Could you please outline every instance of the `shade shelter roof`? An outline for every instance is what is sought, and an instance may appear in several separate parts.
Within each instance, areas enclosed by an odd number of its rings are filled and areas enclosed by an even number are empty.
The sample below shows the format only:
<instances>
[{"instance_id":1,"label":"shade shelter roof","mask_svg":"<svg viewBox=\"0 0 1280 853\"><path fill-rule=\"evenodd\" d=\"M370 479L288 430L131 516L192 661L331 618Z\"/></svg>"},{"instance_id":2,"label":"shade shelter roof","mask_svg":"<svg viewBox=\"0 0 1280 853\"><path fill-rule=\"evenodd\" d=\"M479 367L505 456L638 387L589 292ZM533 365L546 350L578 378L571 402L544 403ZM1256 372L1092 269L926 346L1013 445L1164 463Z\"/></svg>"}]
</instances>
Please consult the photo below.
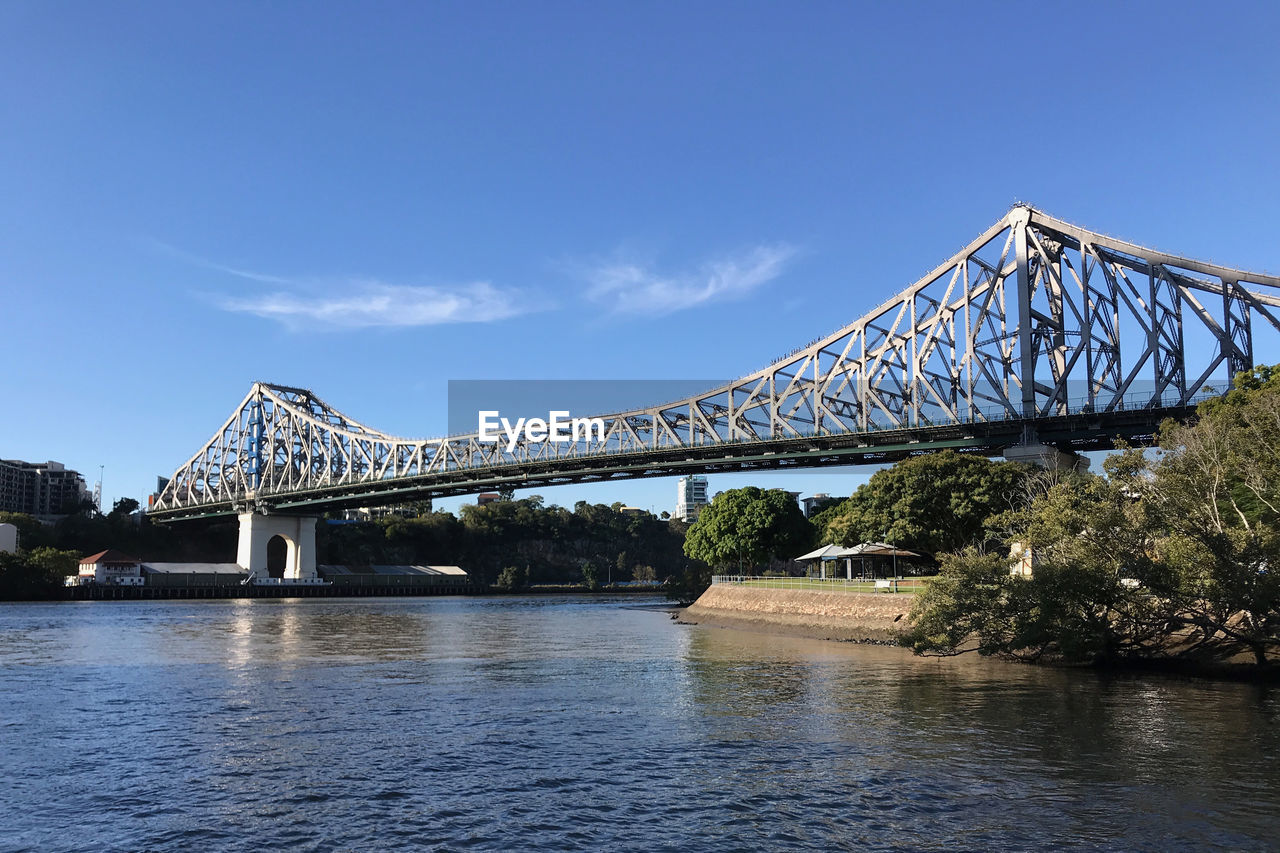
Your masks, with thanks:
<instances>
[{"instance_id":1,"label":"shade shelter roof","mask_svg":"<svg viewBox=\"0 0 1280 853\"><path fill-rule=\"evenodd\" d=\"M837 559L854 556L915 557L920 555L915 552L899 548L893 545L885 543L873 543L861 543L857 545L845 548L840 548L828 556L821 557L824 559Z\"/></svg>"},{"instance_id":2,"label":"shade shelter roof","mask_svg":"<svg viewBox=\"0 0 1280 853\"><path fill-rule=\"evenodd\" d=\"M795 562L802 562L811 560L828 559L834 559L843 549L838 546L833 544L829 544L794 559Z\"/></svg>"}]
</instances>

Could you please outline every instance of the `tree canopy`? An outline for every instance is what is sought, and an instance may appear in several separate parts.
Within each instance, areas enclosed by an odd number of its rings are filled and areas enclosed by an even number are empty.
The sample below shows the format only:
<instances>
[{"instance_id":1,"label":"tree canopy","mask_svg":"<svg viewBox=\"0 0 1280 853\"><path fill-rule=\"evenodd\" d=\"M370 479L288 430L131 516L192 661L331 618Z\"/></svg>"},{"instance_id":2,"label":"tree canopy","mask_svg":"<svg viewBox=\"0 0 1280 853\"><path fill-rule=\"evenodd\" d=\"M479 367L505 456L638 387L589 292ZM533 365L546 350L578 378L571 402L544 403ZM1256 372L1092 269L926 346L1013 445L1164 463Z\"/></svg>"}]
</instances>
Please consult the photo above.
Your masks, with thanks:
<instances>
[{"instance_id":1,"label":"tree canopy","mask_svg":"<svg viewBox=\"0 0 1280 853\"><path fill-rule=\"evenodd\" d=\"M869 481L858 488L849 500L823 511L815 519L825 540L848 546L868 541L888 541L930 554L954 550L981 541L986 535L986 523L991 516L1010 508L1028 469L1024 466L945 450L908 459L873 474Z\"/></svg>"},{"instance_id":2,"label":"tree canopy","mask_svg":"<svg viewBox=\"0 0 1280 853\"><path fill-rule=\"evenodd\" d=\"M448 512L430 512L414 517L389 516L369 521L336 520L317 525L317 562L361 567L376 564L455 564L463 567L478 586L500 583L510 588L538 585L600 584L633 580L662 581L702 565L684 555L682 548L686 525L646 513L622 512L622 507L580 502L572 510L546 504L537 494L527 498L463 507L460 518ZM147 561L223 561L235 558L237 530L235 518L167 525L130 517L132 501L123 498L107 516L80 512L48 526L22 514L0 513L0 521L15 523L24 555L0 567L0 587L0 597L51 596L60 591L47 583L27 583L27 552L44 547L86 554L113 548Z\"/></svg>"},{"instance_id":3,"label":"tree canopy","mask_svg":"<svg viewBox=\"0 0 1280 853\"><path fill-rule=\"evenodd\" d=\"M44 547L36 548L18 553L0 552L0 599L38 599L51 597L62 587L64 576L78 573L79 556L76 552Z\"/></svg>"},{"instance_id":4,"label":"tree canopy","mask_svg":"<svg viewBox=\"0 0 1280 853\"><path fill-rule=\"evenodd\" d=\"M791 494L775 489L765 490L750 486L720 493L701 512L697 520L689 529L684 546L686 555L712 566L724 568L753 567L777 557L793 556L812 545L813 531Z\"/></svg>"},{"instance_id":5,"label":"tree canopy","mask_svg":"<svg viewBox=\"0 0 1280 853\"><path fill-rule=\"evenodd\" d=\"M660 580L684 570L689 562L682 552L684 525L663 521L649 513L623 513L621 503L610 506L579 501L572 510L545 503L539 495L526 498L461 507L460 518L443 511L412 518L389 517L361 524L320 525L317 545L324 561L352 565L376 563L455 563L464 567L479 585L499 584L504 588L546 584L588 584L644 578Z\"/></svg>"},{"instance_id":6,"label":"tree canopy","mask_svg":"<svg viewBox=\"0 0 1280 853\"><path fill-rule=\"evenodd\" d=\"M994 520L1005 544L1001 551L964 550L942 557L943 574L917 601L905 642L921 652L955 653L971 641L979 652L1024 657L1054 656L1073 661L1097 661L1127 657L1195 656L1224 658L1245 651L1261 666L1280 644L1280 472L1280 370L1266 367L1239 375L1226 397L1202 404L1191 423L1164 422L1154 451L1126 448L1105 462L1106 477L1041 474L1030 479L1018 506ZM1010 575L1010 547L1029 548L1035 565L1030 578Z\"/></svg>"}]
</instances>

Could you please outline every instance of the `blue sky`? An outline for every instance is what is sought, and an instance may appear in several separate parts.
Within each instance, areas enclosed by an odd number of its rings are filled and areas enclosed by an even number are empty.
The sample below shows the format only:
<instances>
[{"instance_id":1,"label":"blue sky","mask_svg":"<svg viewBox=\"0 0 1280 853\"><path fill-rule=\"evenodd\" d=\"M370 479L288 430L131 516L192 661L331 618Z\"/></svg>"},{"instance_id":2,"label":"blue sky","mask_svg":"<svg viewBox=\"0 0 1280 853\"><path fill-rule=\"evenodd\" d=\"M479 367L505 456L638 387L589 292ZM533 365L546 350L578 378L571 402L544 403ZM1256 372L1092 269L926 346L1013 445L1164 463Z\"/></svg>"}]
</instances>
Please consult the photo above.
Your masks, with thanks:
<instances>
[{"instance_id":1,"label":"blue sky","mask_svg":"<svg viewBox=\"0 0 1280 853\"><path fill-rule=\"evenodd\" d=\"M6 1L0 5L0 407L0 458L59 459L94 479L105 465L105 498L142 497L206 440L256 379L306 386L362 422L397 435L443 434L449 379L668 379L737 376L852 320L935 266L1022 199L1072 222L1158 248L1255 270L1280 271L1280 65L1274 58L1280 15L1275 3L525 3L83 3ZM579 499L673 509L674 481L544 490L548 500L569 505ZM712 478L712 492L751 482L846 495L869 471Z\"/></svg>"}]
</instances>

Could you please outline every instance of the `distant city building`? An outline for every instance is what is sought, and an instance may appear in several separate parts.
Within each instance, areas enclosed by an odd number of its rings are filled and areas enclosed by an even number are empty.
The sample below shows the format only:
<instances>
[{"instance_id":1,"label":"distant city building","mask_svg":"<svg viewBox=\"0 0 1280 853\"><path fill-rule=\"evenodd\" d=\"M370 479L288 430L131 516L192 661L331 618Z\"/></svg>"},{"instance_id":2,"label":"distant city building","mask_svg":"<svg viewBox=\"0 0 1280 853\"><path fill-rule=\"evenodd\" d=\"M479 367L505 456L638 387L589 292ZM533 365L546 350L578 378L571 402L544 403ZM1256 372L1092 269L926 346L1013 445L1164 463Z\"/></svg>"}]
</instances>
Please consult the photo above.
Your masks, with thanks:
<instances>
[{"instance_id":1,"label":"distant city building","mask_svg":"<svg viewBox=\"0 0 1280 853\"><path fill-rule=\"evenodd\" d=\"M619 511L621 514L631 516L638 516L647 514L647 511L643 508L627 506L622 506Z\"/></svg>"},{"instance_id":2,"label":"distant city building","mask_svg":"<svg viewBox=\"0 0 1280 853\"><path fill-rule=\"evenodd\" d=\"M709 503L707 495L707 477L700 475L692 475L679 479L676 511L673 517L682 521L692 521L696 520L702 508Z\"/></svg>"},{"instance_id":3,"label":"distant city building","mask_svg":"<svg viewBox=\"0 0 1280 853\"><path fill-rule=\"evenodd\" d=\"M155 492L148 496L147 507L148 512L154 507L156 502L170 482L170 478L157 476L157 484Z\"/></svg>"},{"instance_id":4,"label":"distant city building","mask_svg":"<svg viewBox=\"0 0 1280 853\"><path fill-rule=\"evenodd\" d=\"M15 525L3 522L0 526L0 552L11 553L16 553L18 544L18 530Z\"/></svg>"},{"instance_id":5,"label":"distant city building","mask_svg":"<svg viewBox=\"0 0 1280 853\"><path fill-rule=\"evenodd\" d=\"M388 505L356 508L343 510L341 514L343 519L349 521L372 521L386 517L417 518L432 514L432 503L430 499L426 499L411 505Z\"/></svg>"},{"instance_id":6,"label":"distant city building","mask_svg":"<svg viewBox=\"0 0 1280 853\"><path fill-rule=\"evenodd\" d=\"M800 498L801 492L797 491L793 491L777 488L772 490L784 492L790 496L796 503L799 509L800 504Z\"/></svg>"},{"instance_id":7,"label":"distant city building","mask_svg":"<svg viewBox=\"0 0 1280 853\"><path fill-rule=\"evenodd\" d=\"M801 502L804 514L807 518L811 518L827 507L833 504L838 503L843 499L837 497L833 497L826 493L818 493L803 499Z\"/></svg>"},{"instance_id":8,"label":"distant city building","mask_svg":"<svg viewBox=\"0 0 1280 853\"><path fill-rule=\"evenodd\" d=\"M477 505L482 506L502 500L501 494L497 493L482 493L477 495Z\"/></svg>"},{"instance_id":9,"label":"distant city building","mask_svg":"<svg viewBox=\"0 0 1280 853\"><path fill-rule=\"evenodd\" d=\"M47 521L75 512L87 497L86 482L78 472L68 469L60 462L31 463L19 460L0 460L0 511L23 513Z\"/></svg>"}]
</instances>

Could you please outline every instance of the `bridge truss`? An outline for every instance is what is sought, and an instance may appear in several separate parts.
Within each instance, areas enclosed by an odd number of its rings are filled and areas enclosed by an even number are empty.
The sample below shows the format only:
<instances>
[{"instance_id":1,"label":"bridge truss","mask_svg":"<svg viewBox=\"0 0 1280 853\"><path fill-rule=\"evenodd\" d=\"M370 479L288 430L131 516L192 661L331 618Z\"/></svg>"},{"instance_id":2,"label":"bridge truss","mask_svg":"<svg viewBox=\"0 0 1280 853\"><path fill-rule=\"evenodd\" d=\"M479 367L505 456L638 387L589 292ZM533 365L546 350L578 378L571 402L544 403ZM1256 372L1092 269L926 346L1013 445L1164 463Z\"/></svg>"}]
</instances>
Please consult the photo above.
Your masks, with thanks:
<instances>
[{"instance_id":1,"label":"bridge truss","mask_svg":"<svg viewBox=\"0 0 1280 853\"><path fill-rule=\"evenodd\" d=\"M854 322L735 382L683 400L602 416L606 430L574 442L486 442L475 434L428 440L388 436L348 418L305 389L257 383L212 439L171 477L150 511L161 519L261 510L312 511L513 487L750 468L806 467L882 461L942 447L991 453L1034 436L1064 448L1091 449L1110 446L1116 437L1147 439L1164 416L1184 416L1200 398L1224 392L1229 377L1254 365L1255 325L1280 331L1280 278L1172 256L1082 229L1029 207L1019 205L961 251L910 287Z\"/></svg>"}]
</instances>

